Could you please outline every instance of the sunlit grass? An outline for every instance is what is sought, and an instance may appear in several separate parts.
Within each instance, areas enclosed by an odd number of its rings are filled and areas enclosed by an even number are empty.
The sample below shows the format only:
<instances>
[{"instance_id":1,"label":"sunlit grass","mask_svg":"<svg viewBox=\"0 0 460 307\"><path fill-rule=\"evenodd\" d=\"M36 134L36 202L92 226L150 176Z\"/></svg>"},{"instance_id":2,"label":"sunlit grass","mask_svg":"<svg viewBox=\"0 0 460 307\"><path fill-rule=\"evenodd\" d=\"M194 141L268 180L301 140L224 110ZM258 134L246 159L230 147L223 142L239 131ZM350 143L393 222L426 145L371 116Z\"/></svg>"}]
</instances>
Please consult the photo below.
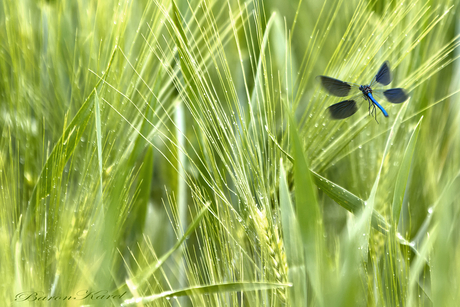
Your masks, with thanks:
<instances>
[{"instance_id":1,"label":"sunlit grass","mask_svg":"<svg viewBox=\"0 0 460 307\"><path fill-rule=\"evenodd\" d=\"M267 306L452 306L459 298L455 276L459 276L458 237L459 136L458 77L459 36L456 27L457 3L362 1L184 1L150 0L129 2L97 1L21 1L3 2L0 18L0 125L0 202L0 271L5 282L0 289L1 299L9 305L23 292L54 298L36 305L74 305L61 297L81 295L78 291L108 290L107 294L124 296L100 299L88 298L77 302L84 305ZM394 78L391 87L405 87L411 98L402 105L384 104L390 118L369 116L366 104L348 120L332 121L326 107L340 100L323 92L314 76L322 74L357 83L368 83L384 60L390 61Z\"/></svg>"}]
</instances>

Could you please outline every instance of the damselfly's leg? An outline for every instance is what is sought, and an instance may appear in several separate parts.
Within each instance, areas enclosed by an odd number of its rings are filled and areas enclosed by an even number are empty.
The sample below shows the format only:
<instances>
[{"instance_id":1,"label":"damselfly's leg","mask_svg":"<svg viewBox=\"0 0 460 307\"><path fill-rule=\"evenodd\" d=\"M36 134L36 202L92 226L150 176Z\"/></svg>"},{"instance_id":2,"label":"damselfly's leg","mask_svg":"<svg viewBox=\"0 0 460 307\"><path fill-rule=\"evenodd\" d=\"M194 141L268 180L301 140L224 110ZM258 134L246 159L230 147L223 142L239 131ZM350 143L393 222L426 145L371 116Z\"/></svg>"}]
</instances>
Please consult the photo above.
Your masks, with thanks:
<instances>
[{"instance_id":1,"label":"damselfly's leg","mask_svg":"<svg viewBox=\"0 0 460 307\"><path fill-rule=\"evenodd\" d=\"M368 109L370 117L371 116L373 116L377 123L379 123L377 119L377 109L375 104L368 98L365 99L367 100L369 104Z\"/></svg>"},{"instance_id":2,"label":"damselfly's leg","mask_svg":"<svg viewBox=\"0 0 460 307\"><path fill-rule=\"evenodd\" d=\"M366 97L366 101L368 101L368 110L370 117L371 115L371 106L372 102L369 100L370 99Z\"/></svg>"},{"instance_id":3,"label":"damselfly's leg","mask_svg":"<svg viewBox=\"0 0 460 307\"><path fill-rule=\"evenodd\" d=\"M375 104L373 102L372 104L373 108L374 118L377 123L379 123L377 119L377 109Z\"/></svg>"},{"instance_id":4,"label":"damselfly's leg","mask_svg":"<svg viewBox=\"0 0 460 307\"><path fill-rule=\"evenodd\" d=\"M366 100L368 101L369 105L369 114L370 116L374 116L375 112L376 112L375 107L375 106L371 100L367 98Z\"/></svg>"}]
</instances>

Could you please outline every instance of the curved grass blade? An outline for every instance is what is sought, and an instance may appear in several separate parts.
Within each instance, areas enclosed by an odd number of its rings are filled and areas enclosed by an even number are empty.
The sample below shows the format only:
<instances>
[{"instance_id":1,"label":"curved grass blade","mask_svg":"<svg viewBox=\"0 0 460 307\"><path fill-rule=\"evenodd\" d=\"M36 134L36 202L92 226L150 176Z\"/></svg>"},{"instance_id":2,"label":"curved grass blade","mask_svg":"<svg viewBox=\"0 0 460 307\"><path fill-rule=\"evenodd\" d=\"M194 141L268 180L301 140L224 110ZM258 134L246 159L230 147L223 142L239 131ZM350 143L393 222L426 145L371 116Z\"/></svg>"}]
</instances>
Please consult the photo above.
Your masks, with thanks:
<instances>
[{"instance_id":1,"label":"curved grass blade","mask_svg":"<svg viewBox=\"0 0 460 307\"><path fill-rule=\"evenodd\" d=\"M331 181L321 176L317 173L311 170L310 173L311 174L316 186L320 189L324 191L326 195L327 195L338 204L348 211L354 214L358 213L364 207L365 203L362 199L345 189ZM381 214L374 209L372 212L371 223L372 227L383 234L388 234L391 227L390 225ZM295 163L294 158L289 155L278 143L272 133L267 128L267 133L278 148L292 163ZM401 245L409 246L418 256L419 253L415 245L409 242L399 235L398 241Z\"/></svg>"},{"instance_id":2,"label":"curved grass blade","mask_svg":"<svg viewBox=\"0 0 460 307\"><path fill-rule=\"evenodd\" d=\"M415 306L414 301L416 301L417 294L416 287L417 283L431 301L431 296L429 292L424 285L422 281L422 277L420 276L427 264L426 260L429 256L432 251L432 248L437 236L438 232L437 226L431 229L431 236L428 236L424 242L418 249L420 252L410 266L408 288L408 302L406 306Z\"/></svg>"},{"instance_id":3,"label":"curved grass blade","mask_svg":"<svg viewBox=\"0 0 460 307\"><path fill-rule=\"evenodd\" d=\"M345 97L350 95L350 91L352 87L349 83L336 79L321 75L316 78L316 79L320 81L324 89L325 89L331 94L335 96L341 97Z\"/></svg>"},{"instance_id":4,"label":"curved grass blade","mask_svg":"<svg viewBox=\"0 0 460 307\"><path fill-rule=\"evenodd\" d=\"M401 103L407 100L408 98L408 96L402 88L394 88L384 91L383 93L387 100L392 103Z\"/></svg>"},{"instance_id":5,"label":"curved grass blade","mask_svg":"<svg viewBox=\"0 0 460 307\"><path fill-rule=\"evenodd\" d=\"M307 158L302 147L298 133L297 125L291 115L290 120L292 128L292 133L293 155L295 159L294 168L295 199L297 220L303 222L299 224L301 237L305 252L305 266L309 276L310 284L314 290L320 306L322 306L321 272L323 272L321 265L320 257L325 254L325 250L322 239L323 238L322 217L317 201L316 188L312 179L309 169Z\"/></svg>"},{"instance_id":6,"label":"curved grass blade","mask_svg":"<svg viewBox=\"0 0 460 307\"><path fill-rule=\"evenodd\" d=\"M460 189L456 188L460 185L460 170L453 179L452 178L445 188L441 193L440 197L436 200L435 204L429 209L426 217L422 225L413 239L410 243L416 246L420 246L423 242L426 236L430 226L432 226L432 222L433 214L437 209L440 204L446 201L446 195L452 194L455 190L454 198L460 198Z\"/></svg>"},{"instance_id":7,"label":"curved grass blade","mask_svg":"<svg viewBox=\"0 0 460 307\"><path fill-rule=\"evenodd\" d=\"M416 283L417 283L431 301L430 289L423 282L423 278L421 275L425 267L429 268L431 264L428 260L434 248L438 254L444 252L439 250L444 248L443 244L450 245L445 243L445 238L441 237L442 243L438 242L440 235L440 231L446 230L450 232L451 226L445 229L442 222L433 223L433 213L436 211L442 218L446 218L445 211L443 210L439 210L438 206L452 203L452 200L456 200L460 198L460 191L458 188L460 185L460 171L450 181L442 192L440 196L432 207L428 212L427 216L414 238L409 245L414 246L416 250L420 251L410 269L409 290L409 303L415 300L417 293L414 288ZM410 303L406 306L412 306Z\"/></svg>"},{"instance_id":8,"label":"curved grass blade","mask_svg":"<svg viewBox=\"0 0 460 307\"><path fill-rule=\"evenodd\" d=\"M200 99L199 96L200 91L194 77L196 73L190 60L190 56L187 49L188 43L186 35L183 27L181 21L181 16L179 11L174 0L172 2L173 17L172 19L176 29L178 30L175 32L176 44L180 60L180 66L183 77L185 83L185 87L189 97L192 103L196 103Z\"/></svg>"},{"instance_id":9,"label":"curved grass blade","mask_svg":"<svg viewBox=\"0 0 460 307\"><path fill-rule=\"evenodd\" d=\"M21 232L22 239L26 230L33 218L33 214L37 208L39 200L45 197L49 194L53 185L52 182L55 174L61 174L64 170L65 165L72 155L78 145L92 114L94 105L91 99L96 92L96 88L100 85L101 82L105 81L110 72L117 48L113 49L104 77L100 78L87 98L61 137L57 142L50 155L45 163L35 186L29 199Z\"/></svg>"},{"instance_id":10,"label":"curved grass blade","mask_svg":"<svg viewBox=\"0 0 460 307\"><path fill-rule=\"evenodd\" d=\"M254 79L255 83L251 93L250 100L252 106L256 106L256 101L258 93L257 92L262 90L263 84L261 77L263 74L263 64L267 46L269 41L269 37L272 25L273 25L275 20L280 19L274 12L270 17L266 25L266 26L261 46L261 48L258 60L256 74ZM274 26L279 26L277 21Z\"/></svg>"},{"instance_id":11,"label":"curved grass blade","mask_svg":"<svg viewBox=\"0 0 460 307\"><path fill-rule=\"evenodd\" d=\"M340 254L346 255L340 264L340 275L336 277L339 278L336 297L332 299L330 297L326 297L326 302L325 306L335 306L338 301L340 306L355 306L359 296L360 296L359 288L362 282L362 277L357 268L361 267L363 262L367 259L367 248L363 247L363 240L369 237L369 220L373 214L374 209L370 206L363 206L365 207L352 217L354 218L348 220L348 227L342 232L340 248L341 246Z\"/></svg>"},{"instance_id":12,"label":"curved grass blade","mask_svg":"<svg viewBox=\"0 0 460 307\"><path fill-rule=\"evenodd\" d=\"M204 286L197 286L175 291L167 291L149 296L141 298L135 298L124 301L120 306L128 306L132 305L143 304L155 301L161 298L172 298L182 296L190 296L207 294L231 292L253 291L270 290L280 288L289 287L293 285L289 284L273 283L255 282L237 282L233 283L228 283L216 284Z\"/></svg>"},{"instance_id":13,"label":"curved grass blade","mask_svg":"<svg viewBox=\"0 0 460 307\"><path fill-rule=\"evenodd\" d=\"M364 207L365 203L362 199L345 189L329 180L310 170L314 180L317 187L324 191L327 195L341 206L350 212L354 214L358 213ZM386 221L384 217L377 212L378 211L373 210L371 223L374 228L385 235L389 231L390 225Z\"/></svg>"},{"instance_id":14,"label":"curved grass blade","mask_svg":"<svg viewBox=\"0 0 460 307\"><path fill-rule=\"evenodd\" d=\"M343 119L348 117L352 115L357 112L358 108L355 100L346 100L332 105L328 107L330 114L333 119Z\"/></svg>"},{"instance_id":15,"label":"curved grass blade","mask_svg":"<svg viewBox=\"0 0 460 307\"><path fill-rule=\"evenodd\" d=\"M287 262L288 266L288 279L293 285L289 292L292 303L292 306L303 306L307 299L306 295L307 293L306 274L304 251L299 224L290 197L290 193L286 178L282 159L280 159L280 173L279 196L282 224L283 236Z\"/></svg>"},{"instance_id":16,"label":"curved grass blade","mask_svg":"<svg viewBox=\"0 0 460 307\"><path fill-rule=\"evenodd\" d=\"M159 269L164 263L182 244L186 239L199 225L206 212L208 212L209 206L210 208L210 203L206 203L199 213L191 223L189 227L180 239L176 243L173 247L160 258L156 261L151 264L147 269L136 276L132 278L125 284L124 284L117 289L118 291L120 290L129 284L133 285L137 287L141 285Z\"/></svg>"},{"instance_id":17,"label":"curved grass blade","mask_svg":"<svg viewBox=\"0 0 460 307\"><path fill-rule=\"evenodd\" d=\"M94 108L96 133L97 153L98 166L99 178L99 187L97 197L101 199L101 202L103 199L103 175L102 166L103 162L102 157L102 140L101 125L100 110L99 97L96 89L95 95ZM96 200L96 203L99 203L99 200Z\"/></svg>"},{"instance_id":18,"label":"curved grass blade","mask_svg":"<svg viewBox=\"0 0 460 307\"><path fill-rule=\"evenodd\" d=\"M320 189L324 191L327 195L341 206L347 210L352 213L356 213L363 208L364 204L363 200L349 191L345 189L331 181L321 176L317 173L311 170L310 169L310 174L311 174L316 186ZM383 217L378 212L374 210L372 217L372 226L381 233L385 234L389 231L390 226ZM268 134L273 142L274 142L280 151L293 163L295 163L294 158L287 153L279 144L276 140L273 134L266 128Z\"/></svg>"},{"instance_id":19,"label":"curved grass blade","mask_svg":"<svg viewBox=\"0 0 460 307\"><path fill-rule=\"evenodd\" d=\"M366 203L368 210L374 210L375 201L378 188L380 184L380 179L386 158L390 149L391 144L393 144L394 139L401 125L402 120L404 116L408 104L404 104L399 111L388 136L382 158L381 164L368 199ZM371 219L369 216L368 226L366 233L365 231L365 236L360 237L363 254L367 254L368 250ZM394 233L394 228L390 233L390 239L394 239L391 233ZM365 216L363 214L363 219Z\"/></svg>"},{"instance_id":20,"label":"curved grass blade","mask_svg":"<svg viewBox=\"0 0 460 307\"><path fill-rule=\"evenodd\" d=\"M140 170L140 178L144 178L138 185L139 194L135 201L135 203L131 212L130 215L132 217L129 221L130 237L135 239L132 239L140 241L142 237L143 232L145 223L147 217L148 205L150 194L152 189L152 185L154 168L154 152L152 147L148 146L146 149L146 153L143 157L143 161L142 166ZM141 138L137 139L141 141Z\"/></svg>"},{"instance_id":21,"label":"curved grass blade","mask_svg":"<svg viewBox=\"0 0 460 307\"><path fill-rule=\"evenodd\" d=\"M446 283L446 277L458 276L459 272L458 263L458 250L452 250L452 246L458 246L458 230L459 210L458 205L460 181L457 175L452 184L445 190L436 207L432 222L433 226L437 231L434 236L432 255L428 258L430 264L433 269L430 271L431 281L431 297L433 302L433 306L453 306L457 305L458 291L458 282L450 280ZM429 236L434 234L430 229Z\"/></svg>"},{"instance_id":22,"label":"curved grass blade","mask_svg":"<svg viewBox=\"0 0 460 307\"><path fill-rule=\"evenodd\" d=\"M406 149L396 180L395 189L393 198L392 209L392 224L396 230L400 217L401 208L405 192L411 166L412 159L421 125L422 117L419 121L413 132Z\"/></svg>"},{"instance_id":23,"label":"curved grass blade","mask_svg":"<svg viewBox=\"0 0 460 307\"><path fill-rule=\"evenodd\" d=\"M386 157L389 151L389 149L401 125L402 120L404 116L408 104L404 104L399 111L390 131L387 140L385 148L383 154L382 158L382 162L381 164L378 172L372 189L368 200L373 206L373 204L378 186L379 185L380 177Z\"/></svg>"},{"instance_id":24,"label":"curved grass blade","mask_svg":"<svg viewBox=\"0 0 460 307\"><path fill-rule=\"evenodd\" d=\"M422 118L421 118L413 132L407 146L396 178L395 191L393 197L393 202L391 208L391 230L389 235L387 238L386 251L387 257L383 258L387 267L397 268L405 265L405 261L400 261L405 258L402 254L398 244L405 239L398 233L397 233L399 220L401 219L401 209L405 193L406 193L406 187L410 171L412 159L417 139L421 124ZM402 283L405 283L405 277L401 269L396 269L391 272L386 271L384 274L386 280L390 280L396 289L398 289ZM395 295L388 298L391 302L391 305L396 305L403 300L403 296L400 291L395 291ZM415 248L414 246L408 245L410 247ZM418 256L418 251L415 252Z\"/></svg>"}]
</instances>

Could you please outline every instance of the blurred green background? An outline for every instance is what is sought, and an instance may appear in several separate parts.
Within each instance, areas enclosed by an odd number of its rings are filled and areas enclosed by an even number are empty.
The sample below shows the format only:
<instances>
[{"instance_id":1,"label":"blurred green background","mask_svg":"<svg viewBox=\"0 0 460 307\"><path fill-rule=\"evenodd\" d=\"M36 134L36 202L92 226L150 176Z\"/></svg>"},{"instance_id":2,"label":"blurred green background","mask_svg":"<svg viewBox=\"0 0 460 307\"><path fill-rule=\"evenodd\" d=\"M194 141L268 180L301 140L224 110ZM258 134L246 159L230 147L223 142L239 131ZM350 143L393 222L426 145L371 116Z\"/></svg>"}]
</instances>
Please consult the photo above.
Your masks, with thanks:
<instances>
[{"instance_id":1,"label":"blurred green background","mask_svg":"<svg viewBox=\"0 0 460 307\"><path fill-rule=\"evenodd\" d=\"M460 180L460 114L458 93L460 89L458 1L391 1L229 0L56 1L3 0L0 10L0 245L1 301L7 305L32 303L38 306L138 306L454 306L459 298L460 253L458 229ZM380 100L390 116L369 116L366 103L350 118L336 122L329 117L326 107L341 100L324 92L314 77L324 75L366 85L387 59L394 75L391 87L405 87L411 98L403 104L393 105Z\"/></svg>"}]
</instances>

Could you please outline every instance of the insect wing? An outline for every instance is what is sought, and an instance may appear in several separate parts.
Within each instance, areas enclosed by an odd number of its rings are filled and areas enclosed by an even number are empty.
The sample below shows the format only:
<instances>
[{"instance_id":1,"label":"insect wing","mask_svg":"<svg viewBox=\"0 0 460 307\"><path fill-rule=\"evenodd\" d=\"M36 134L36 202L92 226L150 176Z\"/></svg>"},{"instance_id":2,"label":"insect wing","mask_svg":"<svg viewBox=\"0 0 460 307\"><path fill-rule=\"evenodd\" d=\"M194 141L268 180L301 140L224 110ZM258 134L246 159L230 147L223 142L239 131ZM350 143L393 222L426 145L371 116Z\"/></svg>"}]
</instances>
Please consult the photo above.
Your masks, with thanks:
<instances>
[{"instance_id":1,"label":"insect wing","mask_svg":"<svg viewBox=\"0 0 460 307\"><path fill-rule=\"evenodd\" d=\"M371 83L371 87L376 82L382 85L387 85L391 83L392 79L392 78L389 66L389 62L387 61L385 61L380 68L378 72Z\"/></svg>"},{"instance_id":2,"label":"insect wing","mask_svg":"<svg viewBox=\"0 0 460 307\"><path fill-rule=\"evenodd\" d=\"M318 76L317 78L321 83L324 89L325 89L331 94L335 96L342 97L349 96L351 92L352 88L356 87L355 86L346 82L336 79L325 76Z\"/></svg>"},{"instance_id":3,"label":"insect wing","mask_svg":"<svg viewBox=\"0 0 460 307\"><path fill-rule=\"evenodd\" d=\"M355 100L346 100L332 105L328 107L330 114L333 119L343 119L348 117L352 115L357 112L358 108L357 104Z\"/></svg>"},{"instance_id":4,"label":"insect wing","mask_svg":"<svg viewBox=\"0 0 460 307\"><path fill-rule=\"evenodd\" d=\"M383 94L388 101L392 103L401 103L407 100L408 99L408 95L405 93L404 89L400 88L392 88L394 89L390 89L383 91Z\"/></svg>"}]
</instances>

